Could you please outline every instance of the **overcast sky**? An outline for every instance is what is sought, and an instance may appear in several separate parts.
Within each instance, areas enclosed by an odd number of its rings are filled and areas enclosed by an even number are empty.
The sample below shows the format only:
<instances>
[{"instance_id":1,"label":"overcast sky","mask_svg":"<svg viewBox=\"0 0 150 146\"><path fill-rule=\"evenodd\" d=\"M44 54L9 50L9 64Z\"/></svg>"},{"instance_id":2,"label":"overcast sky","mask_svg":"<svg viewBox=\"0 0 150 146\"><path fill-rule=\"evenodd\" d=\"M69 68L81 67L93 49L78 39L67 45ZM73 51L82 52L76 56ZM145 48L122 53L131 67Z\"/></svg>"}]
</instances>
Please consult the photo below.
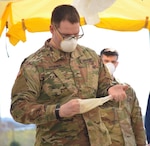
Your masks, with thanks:
<instances>
[{"instance_id":1,"label":"overcast sky","mask_svg":"<svg viewBox=\"0 0 150 146\"><path fill-rule=\"evenodd\" d=\"M78 41L80 45L81 44L89 47L95 50L98 54L103 48L107 47L111 47L117 49L120 55L119 58L119 64L115 74L116 77L120 79L120 81L129 83L135 90L141 106L143 115L145 114L146 107L147 103L148 94L150 90L149 83L150 85L150 72L149 68L150 64L150 58L149 33L147 29L144 29L137 32L121 32L103 29L97 28L93 26L84 26L83 29L85 34L83 38ZM51 36L50 32L44 33L27 33L27 40L25 43L19 42L15 47L10 44L8 40L5 36L5 31L0 39L0 69L1 67L0 74L0 115L3 117L11 117L9 112L10 108L10 99L11 89L13 85L15 79L19 70L20 65L24 58L38 49L44 44L45 40ZM7 44L7 50L5 49ZM9 55L8 57L7 52Z\"/></svg>"}]
</instances>

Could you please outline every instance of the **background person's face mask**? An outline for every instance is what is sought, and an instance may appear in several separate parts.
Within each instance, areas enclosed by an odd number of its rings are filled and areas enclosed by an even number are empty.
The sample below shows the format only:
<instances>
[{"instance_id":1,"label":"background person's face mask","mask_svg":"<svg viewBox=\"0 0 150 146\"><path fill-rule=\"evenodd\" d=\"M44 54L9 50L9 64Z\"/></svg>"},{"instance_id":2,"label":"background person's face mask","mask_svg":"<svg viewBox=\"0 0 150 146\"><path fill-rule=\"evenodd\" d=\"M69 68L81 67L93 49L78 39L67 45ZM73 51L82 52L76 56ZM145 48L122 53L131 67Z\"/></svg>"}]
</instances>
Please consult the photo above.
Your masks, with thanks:
<instances>
[{"instance_id":1,"label":"background person's face mask","mask_svg":"<svg viewBox=\"0 0 150 146\"><path fill-rule=\"evenodd\" d=\"M105 64L108 69L110 74L111 74L112 76L115 71L115 65L112 63L110 62Z\"/></svg>"},{"instance_id":2,"label":"background person's face mask","mask_svg":"<svg viewBox=\"0 0 150 146\"><path fill-rule=\"evenodd\" d=\"M60 46L61 50L65 52L73 52L76 48L77 44L77 40L74 38L69 39L68 40L66 39L65 41L65 39L61 41Z\"/></svg>"}]
</instances>

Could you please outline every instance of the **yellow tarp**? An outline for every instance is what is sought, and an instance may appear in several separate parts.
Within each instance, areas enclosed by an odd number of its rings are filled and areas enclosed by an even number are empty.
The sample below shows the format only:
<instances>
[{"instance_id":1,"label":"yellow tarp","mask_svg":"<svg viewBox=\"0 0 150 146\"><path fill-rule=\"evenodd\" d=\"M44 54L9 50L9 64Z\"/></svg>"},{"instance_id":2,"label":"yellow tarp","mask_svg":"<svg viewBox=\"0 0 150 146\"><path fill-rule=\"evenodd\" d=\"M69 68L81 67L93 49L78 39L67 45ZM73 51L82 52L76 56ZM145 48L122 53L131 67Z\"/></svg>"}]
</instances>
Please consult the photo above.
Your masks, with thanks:
<instances>
[{"instance_id":1,"label":"yellow tarp","mask_svg":"<svg viewBox=\"0 0 150 146\"><path fill-rule=\"evenodd\" d=\"M101 17L101 22L98 24L97 25L98 27L110 29L114 30L125 31L137 31L143 28L146 28L150 30L150 0L116 0L116 1L111 7L100 13L99 14L100 19Z\"/></svg>"},{"instance_id":2,"label":"yellow tarp","mask_svg":"<svg viewBox=\"0 0 150 146\"><path fill-rule=\"evenodd\" d=\"M29 31L30 32L36 32L49 31L50 19L51 13L54 7L60 4L71 4L73 0L18 0L10 1L2 0L4 1L0 1L0 36L5 26L7 20L8 22L8 30L7 35L9 38L10 42L14 45L16 45L20 40L24 42L26 41L26 37L25 30ZM94 24L98 27L122 31L136 31L141 29L145 27L146 29L147 27L150 31L150 0L116 0L112 6L104 11L100 13L99 12L100 21L98 24ZM85 25L85 21L83 17L81 17L81 25Z\"/></svg>"}]
</instances>

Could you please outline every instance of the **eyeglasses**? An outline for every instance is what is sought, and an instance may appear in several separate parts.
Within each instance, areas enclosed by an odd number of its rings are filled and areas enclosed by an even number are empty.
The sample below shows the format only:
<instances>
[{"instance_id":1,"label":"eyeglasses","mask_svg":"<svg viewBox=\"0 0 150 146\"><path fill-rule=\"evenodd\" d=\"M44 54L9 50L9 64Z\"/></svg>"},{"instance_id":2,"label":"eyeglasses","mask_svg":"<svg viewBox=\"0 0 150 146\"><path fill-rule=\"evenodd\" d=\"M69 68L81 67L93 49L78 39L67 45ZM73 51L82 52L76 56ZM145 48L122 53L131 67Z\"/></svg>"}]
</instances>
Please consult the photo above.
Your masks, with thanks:
<instances>
[{"instance_id":1,"label":"eyeglasses","mask_svg":"<svg viewBox=\"0 0 150 146\"><path fill-rule=\"evenodd\" d=\"M61 33L55 26L55 28L61 36L62 36L63 40L69 40L73 39L73 38L77 40L83 37L84 35L84 33L82 27L80 27L81 29L82 34L75 35L65 34Z\"/></svg>"}]
</instances>

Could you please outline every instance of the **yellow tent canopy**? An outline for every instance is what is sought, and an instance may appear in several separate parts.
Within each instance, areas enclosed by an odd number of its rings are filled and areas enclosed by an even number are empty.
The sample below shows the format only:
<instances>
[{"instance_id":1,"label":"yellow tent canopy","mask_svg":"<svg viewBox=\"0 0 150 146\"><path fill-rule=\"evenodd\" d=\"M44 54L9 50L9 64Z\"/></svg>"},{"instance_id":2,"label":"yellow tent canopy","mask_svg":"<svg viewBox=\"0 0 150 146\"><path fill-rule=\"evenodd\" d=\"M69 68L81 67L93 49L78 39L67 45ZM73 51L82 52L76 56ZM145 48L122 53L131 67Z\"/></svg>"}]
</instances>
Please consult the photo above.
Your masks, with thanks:
<instances>
[{"instance_id":1,"label":"yellow tent canopy","mask_svg":"<svg viewBox=\"0 0 150 146\"><path fill-rule=\"evenodd\" d=\"M99 16L101 19L100 23L96 24L97 27L105 28L114 30L125 31L137 31L143 28L146 28L150 30L150 1L148 0L116 0L116 1L111 7L100 13L99 12Z\"/></svg>"},{"instance_id":2,"label":"yellow tent canopy","mask_svg":"<svg viewBox=\"0 0 150 146\"><path fill-rule=\"evenodd\" d=\"M54 7L60 4L72 4L73 0L13 0L11 1L7 0L7 1L1 0L0 3L0 36L6 24L8 21L7 25L8 29L7 36L8 37L11 44L16 45L20 40L24 42L26 41L26 35L25 30L29 31L30 32L38 32L49 31L51 13ZM113 4L112 6L102 12L98 13L98 15L100 19L99 23L95 24L95 26L102 28L111 29L121 31L135 31L139 30L143 28L146 28L150 30L150 19L149 21L150 15L150 1L148 0L116 0ZM81 25L85 25L86 23L85 19L81 16Z\"/></svg>"}]
</instances>

